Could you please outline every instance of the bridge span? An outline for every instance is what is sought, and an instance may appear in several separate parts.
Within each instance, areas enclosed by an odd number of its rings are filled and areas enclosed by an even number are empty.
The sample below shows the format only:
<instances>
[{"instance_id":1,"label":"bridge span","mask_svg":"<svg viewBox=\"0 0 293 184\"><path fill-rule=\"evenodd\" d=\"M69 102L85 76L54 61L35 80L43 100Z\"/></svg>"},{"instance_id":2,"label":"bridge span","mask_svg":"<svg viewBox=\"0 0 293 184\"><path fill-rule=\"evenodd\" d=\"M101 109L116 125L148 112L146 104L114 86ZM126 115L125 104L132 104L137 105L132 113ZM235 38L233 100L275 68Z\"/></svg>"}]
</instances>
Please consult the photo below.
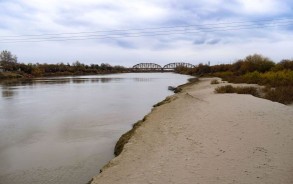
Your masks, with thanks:
<instances>
[{"instance_id":1,"label":"bridge span","mask_svg":"<svg viewBox=\"0 0 293 184\"><path fill-rule=\"evenodd\" d=\"M194 68L195 66L195 65L188 63L180 62L176 62L174 63L170 63L163 66L163 67L158 64L154 63L140 63L133 66L132 69L134 71L174 71L176 67L181 67Z\"/></svg>"}]
</instances>

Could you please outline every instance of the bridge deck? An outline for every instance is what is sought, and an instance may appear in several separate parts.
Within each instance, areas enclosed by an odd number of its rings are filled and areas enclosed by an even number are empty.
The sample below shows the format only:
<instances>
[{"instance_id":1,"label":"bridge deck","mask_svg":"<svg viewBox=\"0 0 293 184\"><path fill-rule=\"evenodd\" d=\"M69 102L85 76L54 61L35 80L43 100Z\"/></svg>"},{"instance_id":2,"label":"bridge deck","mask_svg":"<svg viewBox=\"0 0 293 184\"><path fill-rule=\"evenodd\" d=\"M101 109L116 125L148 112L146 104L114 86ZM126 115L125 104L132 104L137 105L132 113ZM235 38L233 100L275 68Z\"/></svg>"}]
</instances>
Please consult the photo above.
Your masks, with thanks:
<instances>
[{"instance_id":1,"label":"bridge deck","mask_svg":"<svg viewBox=\"0 0 293 184\"><path fill-rule=\"evenodd\" d=\"M190 68L194 68L195 66L189 63L179 62L177 63L170 63L162 67L159 65L155 63L141 63L137 64L132 67L132 70L137 71L174 71L175 69L176 68L181 66L184 67Z\"/></svg>"}]
</instances>

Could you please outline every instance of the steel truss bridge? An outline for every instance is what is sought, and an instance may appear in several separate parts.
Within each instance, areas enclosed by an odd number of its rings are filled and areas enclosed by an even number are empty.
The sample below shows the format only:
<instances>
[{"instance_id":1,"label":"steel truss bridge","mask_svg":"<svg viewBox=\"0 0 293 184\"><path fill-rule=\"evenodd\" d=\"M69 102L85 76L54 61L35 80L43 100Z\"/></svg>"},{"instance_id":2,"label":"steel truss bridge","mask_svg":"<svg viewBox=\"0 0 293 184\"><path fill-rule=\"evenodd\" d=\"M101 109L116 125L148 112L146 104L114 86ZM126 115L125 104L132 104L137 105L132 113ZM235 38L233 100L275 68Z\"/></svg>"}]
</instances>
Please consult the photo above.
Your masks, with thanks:
<instances>
[{"instance_id":1,"label":"steel truss bridge","mask_svg":"<svg viewBox=\"0 0 293 184\"><path fill-rule=\"evenodd\" d=\"M167 64L164 66L163 67L155 63L140 63L133 66L132 69L134 71L173 71L176 69L174 68L181 67L193 68L196 66L189 63L179 62L174 62L176 63L171 63Z\"/></svg>"}]
</instances>

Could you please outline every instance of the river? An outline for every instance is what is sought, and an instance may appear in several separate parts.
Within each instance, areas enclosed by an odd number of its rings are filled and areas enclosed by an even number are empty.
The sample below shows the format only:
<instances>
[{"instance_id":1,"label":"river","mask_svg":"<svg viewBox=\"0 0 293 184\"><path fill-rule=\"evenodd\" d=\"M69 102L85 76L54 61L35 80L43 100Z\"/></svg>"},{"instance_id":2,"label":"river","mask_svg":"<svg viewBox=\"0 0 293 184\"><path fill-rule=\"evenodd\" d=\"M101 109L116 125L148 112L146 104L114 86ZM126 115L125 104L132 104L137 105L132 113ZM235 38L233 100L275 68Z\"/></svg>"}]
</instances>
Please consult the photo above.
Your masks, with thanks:
<instances>
[{"instance_id":1,"label":"river","mask_svg":"<svg viewBox=\"0 0 293 184\"><path fill-rule=\"evenodd\" d=\"M176 86L187 82L188 76L171 73L130 73L128 74L121 74L86 76L70 77L39 78L28 82L4 83L0 84L0 184L85 184L94 176L98 174L101 167L114 157L113 152L115 144L121 135L131 128L132 124L151 111L152 105L162 100L173 93L166 88L170 86Z\"/></svg>"}]
</instances>

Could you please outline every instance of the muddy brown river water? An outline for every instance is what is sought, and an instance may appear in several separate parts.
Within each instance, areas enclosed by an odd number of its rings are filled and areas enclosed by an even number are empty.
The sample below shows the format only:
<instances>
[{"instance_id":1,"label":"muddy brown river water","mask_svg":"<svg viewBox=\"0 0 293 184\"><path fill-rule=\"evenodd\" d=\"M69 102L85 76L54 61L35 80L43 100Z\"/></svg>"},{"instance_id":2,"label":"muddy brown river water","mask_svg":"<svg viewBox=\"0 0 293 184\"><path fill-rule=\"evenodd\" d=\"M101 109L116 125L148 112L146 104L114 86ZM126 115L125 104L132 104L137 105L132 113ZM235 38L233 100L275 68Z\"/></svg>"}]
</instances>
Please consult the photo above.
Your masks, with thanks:
<instances>
[{"instance_id":1,"label":"muddy brown river water","mask_svg":"<svg viewBox=\"0 0 293 184\"><path fill-rule=\"evenodd\" d=\"M121 135L131 128L132 124L139 120L151 110L152 105L172 94L167 88L171 86L176 86L187 82L188 76L170 73L132 73L130 74L122 74L70 77L41 78L28 82L4 83L0 84L0 184L84 184L99 172L100 168L114 157L113 150L116 142Z\"/></svg>"}]
</instances>

